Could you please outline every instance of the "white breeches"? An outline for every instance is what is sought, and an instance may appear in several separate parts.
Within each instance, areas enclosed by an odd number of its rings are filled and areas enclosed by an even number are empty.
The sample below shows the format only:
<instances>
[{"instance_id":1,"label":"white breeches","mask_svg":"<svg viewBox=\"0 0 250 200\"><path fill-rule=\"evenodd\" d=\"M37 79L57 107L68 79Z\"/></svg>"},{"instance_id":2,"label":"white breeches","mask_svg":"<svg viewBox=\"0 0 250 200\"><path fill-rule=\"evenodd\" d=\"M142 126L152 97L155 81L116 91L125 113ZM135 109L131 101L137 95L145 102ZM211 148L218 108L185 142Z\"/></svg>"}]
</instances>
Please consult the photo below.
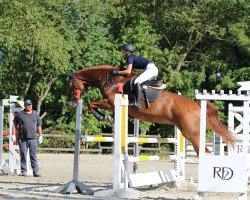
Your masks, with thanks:
<instances>
[{"instance_id":1,"label":"white breeches","mask_svg":"<svg viewBox=\"0 0 250 200\"><path fill-rule=\"evenodd\" d=\"M135 79L134 84L139 83L141 84L142 83L146 81L151 80L157 76L158 74L158 69L155 65L154 63L149 63L146 68L146 69L140 76Z\"/></svg>"}]
</instances>

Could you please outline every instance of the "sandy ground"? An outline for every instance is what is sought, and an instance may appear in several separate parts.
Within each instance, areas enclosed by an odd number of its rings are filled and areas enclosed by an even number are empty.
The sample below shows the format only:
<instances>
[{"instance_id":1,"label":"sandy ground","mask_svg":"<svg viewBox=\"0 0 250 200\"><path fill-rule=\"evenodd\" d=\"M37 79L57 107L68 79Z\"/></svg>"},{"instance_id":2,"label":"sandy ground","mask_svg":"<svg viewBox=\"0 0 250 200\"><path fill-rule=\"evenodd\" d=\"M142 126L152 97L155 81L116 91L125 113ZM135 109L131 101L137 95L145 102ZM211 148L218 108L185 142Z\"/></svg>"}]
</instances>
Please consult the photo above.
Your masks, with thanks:
<instances>
[{"instance_id":1,"label":"sandy ground","mask_svg":"<svg viewBox=\"0 0 250 200\"><path fill-rule=\"evenodd\" d=\"M109 155L86 155L82 154L80 155L79 176L78 180L84 183L91 188L95 193L93 197L84 193L80 194L75 191L71 194L65 194L55 193L55 190L73 179L73 162L74 154L38 154L40 170L42 177L38 178L35 178L31 176L26 177L18 176L8 176L0 174L0 199L23 199L28 200L39 199L56 199L60 200L65 199L118 199L117 197L109 196L105 196L105 191L112 189L113 173L113 156ZM197 194L197 175L198 171L197 164L190 164L186 164L186 177L187 181L180 188L174 187L162 186L158 187L154 186L148 187L134 188L144 196L140 199L164 199L183 200L194 199ZM173 163L168 161L150 161L148 162L139 163L138 172L147 172L156 170L173 169ZM236 200L239 194L230 193L205 193L203 200ZM191 176L193 180L193 184L189 181ZM133 166L129 166L130 172ZM250 200L250 192L248 195Z\"/></svg>"}]
</instances>

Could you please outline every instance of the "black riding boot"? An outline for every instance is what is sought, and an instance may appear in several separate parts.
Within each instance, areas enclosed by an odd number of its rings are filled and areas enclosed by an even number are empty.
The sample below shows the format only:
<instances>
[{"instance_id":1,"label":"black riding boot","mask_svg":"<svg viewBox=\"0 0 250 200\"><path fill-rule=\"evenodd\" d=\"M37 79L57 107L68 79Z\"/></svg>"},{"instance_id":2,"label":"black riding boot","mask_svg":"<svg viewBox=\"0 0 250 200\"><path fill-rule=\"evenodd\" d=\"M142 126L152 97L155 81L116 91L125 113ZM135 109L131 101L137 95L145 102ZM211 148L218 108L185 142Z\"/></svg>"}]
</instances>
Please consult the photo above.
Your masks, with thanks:
<instances>
[{"instance_id":1,"label":"black riding boot","mask_svg":"<svg viewBox=\"0 0 250 200\"><path fill-rule=\"evenodd\" d=\"M140 83L136 83L134 86L135 92L135 96L136 94L135 98L134 107L138 109L142 108L141 107L140 102L140 98L141 88Z\"/></svg>"}]
</instances>

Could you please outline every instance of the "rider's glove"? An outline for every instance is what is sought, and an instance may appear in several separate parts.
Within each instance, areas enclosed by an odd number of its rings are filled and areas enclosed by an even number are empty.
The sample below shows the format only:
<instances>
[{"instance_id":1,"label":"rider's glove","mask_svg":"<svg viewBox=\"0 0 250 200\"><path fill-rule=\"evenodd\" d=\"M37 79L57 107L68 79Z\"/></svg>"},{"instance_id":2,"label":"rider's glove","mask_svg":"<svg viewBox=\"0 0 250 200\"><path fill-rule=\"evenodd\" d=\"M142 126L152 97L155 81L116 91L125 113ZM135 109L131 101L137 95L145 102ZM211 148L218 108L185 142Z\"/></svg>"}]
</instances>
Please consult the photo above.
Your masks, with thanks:
<instances>
[{"instance_id":1,"label":"rider's glove","mask_svg":"<svg viewBox=\"0 0 250 200\"><path fill-rule=\"evenodd\" d=\"M117 75L118 74L118 70L111 70L111 75Z\"/></svg>"}]
</instances>

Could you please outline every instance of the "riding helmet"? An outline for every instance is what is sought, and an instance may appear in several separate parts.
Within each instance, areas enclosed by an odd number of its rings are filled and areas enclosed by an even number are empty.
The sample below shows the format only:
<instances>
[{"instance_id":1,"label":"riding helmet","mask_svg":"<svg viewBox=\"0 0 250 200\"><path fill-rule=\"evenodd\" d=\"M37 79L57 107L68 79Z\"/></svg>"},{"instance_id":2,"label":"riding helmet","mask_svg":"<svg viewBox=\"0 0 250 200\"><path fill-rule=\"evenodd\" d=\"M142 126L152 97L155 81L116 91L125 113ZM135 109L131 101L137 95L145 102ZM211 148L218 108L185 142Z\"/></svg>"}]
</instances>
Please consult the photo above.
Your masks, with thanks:
<instances>
[{"instance_id":1,"label":"riding helmet","mask_svg":"<svg viewBox=\"0 0 250 200\"><path fill-rule=\"evenodd\" d=\"M134 50L133 46L130 44L125 44L122 46L122 50L126 51L133 52Z\"/></svg>"}]
</instances>

